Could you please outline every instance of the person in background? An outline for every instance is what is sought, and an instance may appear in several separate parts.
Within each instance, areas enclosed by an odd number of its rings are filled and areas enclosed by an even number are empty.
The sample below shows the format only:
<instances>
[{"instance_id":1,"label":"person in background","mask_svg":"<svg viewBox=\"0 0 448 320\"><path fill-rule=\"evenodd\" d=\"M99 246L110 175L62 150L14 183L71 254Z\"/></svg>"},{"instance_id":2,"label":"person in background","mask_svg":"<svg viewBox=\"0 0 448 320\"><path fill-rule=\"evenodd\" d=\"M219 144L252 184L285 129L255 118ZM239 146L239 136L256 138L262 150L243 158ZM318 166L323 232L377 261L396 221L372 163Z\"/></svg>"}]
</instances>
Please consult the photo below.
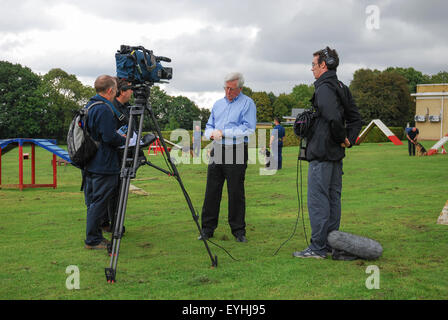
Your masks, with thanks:
<instances>
[{"instance_id":1,"label":"person in background","mask_svg":"<svg viewBox=\"0 0 448 320\"><path fill-rule=\"evenodd\" d=\"M408 138L408 148L409 156L415 156L416 145L417 143L419 132L418 128L414 127L410 127L405 129L407 140Z\"/></svg>"},{"instance_id":2,"label":"person in background","mask_svg":"<svg viewBox=\"0 0 448 320\"><path fill-rule=\"evenodd\" d=\"M280 124L280 120L276 117L275 119L274 117L274 131L275 129L277 134L274 134L275 130L271 135L270 140L270 146L272 158L271 163L271 167L270 165L269 169L275 169L279 170L282 169L282 157L283 139L285 136L285 128Z\"/></svg>"},{"instance_id":3,"label":"person in background","mask_svg":"<svg viewBox=\"0 0 448 320\"><path fill-rule=\"evenodd\" d=\"M193 134L193 151L195 156L200 156L201 145L201 141L203 133L202 132L200 126L196 125Z\"/></svg>"}]
</instances>

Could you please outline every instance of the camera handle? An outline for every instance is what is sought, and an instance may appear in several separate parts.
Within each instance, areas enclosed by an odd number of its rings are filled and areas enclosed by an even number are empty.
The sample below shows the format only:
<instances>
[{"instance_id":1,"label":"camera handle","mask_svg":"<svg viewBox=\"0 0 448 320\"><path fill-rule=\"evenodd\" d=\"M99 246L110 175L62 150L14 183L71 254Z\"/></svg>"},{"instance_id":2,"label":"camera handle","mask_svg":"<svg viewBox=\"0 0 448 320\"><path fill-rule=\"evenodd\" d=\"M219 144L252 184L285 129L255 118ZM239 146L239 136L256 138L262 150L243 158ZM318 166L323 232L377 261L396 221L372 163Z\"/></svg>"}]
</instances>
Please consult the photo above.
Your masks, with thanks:
<instances>
[{"instance_id":1,"label":"camera handle","mask_svg":"<svg viewBox=\"0 0 448 320\"><path fill-rule=\"evenodd\" d=\"M200 217L196 213L191 201L191 199L184 186L182 180L176 167L172 161L170 156L155 115L148 100L150 93L150 87L153 84L143 84L134 86L135 106L130 107L130 115L128 125L128 133L135 131L132 127L134 122L133 120L134 116L139 117L139 125L135 147L130 148L129 144L131 134L127 134L122 163L120 181L118 210L115 219L112 241L109 251L111 259L109 268L105 268L105 274L108 283L114 283L116 279L118 261L120 245L123 234L125 216L129 190L130 180L135 178L137 169L142 165L146 164L168 175L173 175L178 182L181 188L196 225L202 237L204 244L212 262L212 268L217 266L217 256L213 256L198 221ZM168 156L168 162L173 174L148 162L145 157L140 155L140 144L143 125L144 113L145 109L149 112L152 121L157 132L157 135L165 152ZM128 159L128 151L132 151L133 157Z\"/></svg>"}]
</instances>

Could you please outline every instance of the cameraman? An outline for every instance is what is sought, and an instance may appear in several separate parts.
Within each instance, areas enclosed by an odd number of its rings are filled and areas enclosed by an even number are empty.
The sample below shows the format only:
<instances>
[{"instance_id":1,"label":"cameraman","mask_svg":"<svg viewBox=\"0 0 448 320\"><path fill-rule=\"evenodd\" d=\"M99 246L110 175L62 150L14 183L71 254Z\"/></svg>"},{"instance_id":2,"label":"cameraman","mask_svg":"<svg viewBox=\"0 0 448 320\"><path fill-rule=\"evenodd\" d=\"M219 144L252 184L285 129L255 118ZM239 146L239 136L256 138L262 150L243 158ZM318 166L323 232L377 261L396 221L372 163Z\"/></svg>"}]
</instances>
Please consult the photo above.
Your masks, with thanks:
<instances>
[{"instance_id":1,"label":"cameraman","mask_svg":"<svg viewBox=\"0 0 448 320\"><path fill-rule=\"evenodd\" d=\"M116 95L117 89L117 84L115 78L107 75L97 77L94 85L97 95L91 98L85 107L89 107L94 102L100 101L101 103L92 107L89 113L87 126L93 139L100 142L97 153L94 157L87 165L85 169L85 183L84 187L85 201L87 208L86 235L85 244L85 248L90 249L107 249L108 241L102 236L101 223L107 208L110 199L116 191L119 183L119 177L120 169L117 148L125 143L125 138L119 135L116 130L118 120L114 114L112 102Z\"/></svg>"},{"instance_id":2,"label":"cameraman","mask_svg":"<svg viewBox=\"0 0 448 320\"><path fill-rule=\"evenodd\" d=\"M129 118L129 109L130 105L129 102L131 99L133 92L130 81L129 83L126 79L120 79L116 77L115 79L117 82L117 92L116 96L113 101L113 104L118 112L122 114L121 120L116 121L116 130L118 130L124 134L127 134ZM107 217L106 215L102 227L103 231L110 232L113 230L116 208L117 210L119 191L119 184L116 189L108 204ZM121 168L121 164L123 153L119 151L118 154ZM136 125L136 121L134 119L133 124L133 131L139 130Z\"/></svg>"},{"instance_id":3,"label":"cameraman","mask_svg":"<svg viewBox=\"0 0 448 320\"><path fill-rule=\"evenodd\" d=\"M128 124L129 114L129 106L130 106L129 102L131 99L133 92L132 88L132 84L125 79L119 78L116 77L117 85L117 94L113 101L113 103L116 108L120 113L124 114L127 118L122 121L121 121L123 125L127 125Z\"/></svg>"},{"instance_id":4,"label":"cameraman","mask_svg":"<svg viewBox=\"0 0 448 320\"><path fill-rule=\"evenodd\" d=\"M310 246L302 251L293 253L293 257L306 258L324 258L331 249L327 244L327 236L331 231L339 229L341 216L341 201L343 166L342 160L345 156L345 149L353 146L361 129L361 118L358 109L353 100L350 91L342 82L338 81L336 70L339 63L339 58L336 51L328 47L313 54L312 71L316 80L314 84L315 92L311 100L319 115L313 126L313 134L308 139L306 154L306 158L309 163L308 174L308 210L312 232Z\"/></svg>"}]
</instances>

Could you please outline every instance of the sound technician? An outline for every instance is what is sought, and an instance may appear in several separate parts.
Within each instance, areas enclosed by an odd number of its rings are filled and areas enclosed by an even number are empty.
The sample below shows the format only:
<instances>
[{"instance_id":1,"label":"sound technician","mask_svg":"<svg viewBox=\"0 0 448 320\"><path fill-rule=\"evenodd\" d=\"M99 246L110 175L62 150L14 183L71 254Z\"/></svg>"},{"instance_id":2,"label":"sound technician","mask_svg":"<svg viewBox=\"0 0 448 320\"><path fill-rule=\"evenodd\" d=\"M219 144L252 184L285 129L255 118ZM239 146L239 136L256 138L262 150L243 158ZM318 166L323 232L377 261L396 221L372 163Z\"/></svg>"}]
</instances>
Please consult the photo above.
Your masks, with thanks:
<instances>
[{"instance_id":1,"label":"sound technician","mask_svg":"<svg viewBox=\"0 0 448 320\"><path fill-rule=\"evenodd\" d=\"M341 201L343 166L342 160L345 156L345 149L354 145L361 128L361 117L348 88L337 78L336 71L339 64L339 58L336 51L328 47L313 54L312 71L316 81L314 82L315 90L312 100L314 108L320 113L313 126L314 133L308 140L306 152L306 158L309 163L308 176L308 210L312 232L310 246L302 251L293 253L293 257L304 258L325 258L330 249L327 243L327 236L331 231L339 229L341 216Z\"/></svg>"}]
</instances>

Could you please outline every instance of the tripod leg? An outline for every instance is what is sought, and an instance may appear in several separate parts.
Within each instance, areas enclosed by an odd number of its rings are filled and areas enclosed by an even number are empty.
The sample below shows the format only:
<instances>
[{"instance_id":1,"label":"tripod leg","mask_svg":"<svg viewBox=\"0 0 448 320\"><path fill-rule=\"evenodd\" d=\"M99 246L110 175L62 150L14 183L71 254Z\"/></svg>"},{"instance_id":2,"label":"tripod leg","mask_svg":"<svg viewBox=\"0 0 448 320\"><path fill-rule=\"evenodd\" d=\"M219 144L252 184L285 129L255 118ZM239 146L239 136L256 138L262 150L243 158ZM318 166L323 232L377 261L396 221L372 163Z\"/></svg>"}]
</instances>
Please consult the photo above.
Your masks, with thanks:
<instances>
[{"instance_id":1,"label":"tripod leg","mask_svg":"<svg viewBox=\"0 0 448 320\"><path fill-rule=\"evenodd\" d=\"M202 239L205 247L210 257L212 263L212 267L217 267L217 256L213 256L209 247L207 241L206 241L199 223L199 217L196 213L190 197L185 188L177 168L172 161L167 147L162 135L161 131L156 118L150 106L151 105L146 104L146 108L150 114L153 123L157 132L160 141L165 152L168 156L168 161L173 172L181 188L196 225L198 229L200 234L202 235Z\"/></svg>"},{"instance_id":2,"label":"tripod leg","mask_svg":"<svg viewBox=\"0 0 448 320\"><path fill-rule=\"evenodd\" d=\"M158 135L166 154L169 155L167 147L162 135L155 116L147 102L150 92L149 87L144 85L134 91L136 106L131 107L128 129L132 133L133 116L139 116L140 120L138 129L136 145L133 151L133 155L132 162L128 161L129 139L130 133L127 138L123 158L121 173L120 195L115 228L114 227L113 239L111 249L111 258L109 268L105 268L105 274L108 282L113 283L116 281L116 277L119 252L123 229L130 182L131 179L135 177L136 171L141 163L139 155L141 135L143 124L144 113L145 107L149 112L152 120L155 126ZM182 190L187 203L200 234L204 235L198 221L200 216L196 214L190 198L183 184L178 171L169 156L168 161L173 172ZM212 262L212 267L217 267L217 256L213 257L207 242L203 237L204 244Z\"/></svg>"},{"instance_id":3,"label":"tripod leg","mask_svg":"<svg viewBox=\"0 0 448 320\"><path fill-rule=\"evenodd\" d=\"M122 179L120 190L120 201L113 233L112 238L112 245L110 255L111 256L109 268L105 269L106 278L109 283L114 283L116 280L116 276L120 245L123 232L125 215L130 181L129 177L125 178L127 179Z\"/></svg>"},{"instance_id":4,"label":"tripod leg","mask_svg":"<svg viewBox=\"0 0 448 320\"><path fill-rule=\"evenodd\" d=\"M111 258L109 268L105 268L106 279L108 283L115 283L121 239L123 234L124 223L129 191L130 180L135 177L136 170L138 169L139 145L143 123L143 115L144 109L140 107L136 106L131 108L130 117L128 127L129 129L126 141L125 150L123 156L121 174L118 209L113 232L110 254ZM133 132L133 117L140 115L140 119L136 145L133 149L133 156L132 161L128 161L129 139Z\"/></svg>"}]
</instances>

